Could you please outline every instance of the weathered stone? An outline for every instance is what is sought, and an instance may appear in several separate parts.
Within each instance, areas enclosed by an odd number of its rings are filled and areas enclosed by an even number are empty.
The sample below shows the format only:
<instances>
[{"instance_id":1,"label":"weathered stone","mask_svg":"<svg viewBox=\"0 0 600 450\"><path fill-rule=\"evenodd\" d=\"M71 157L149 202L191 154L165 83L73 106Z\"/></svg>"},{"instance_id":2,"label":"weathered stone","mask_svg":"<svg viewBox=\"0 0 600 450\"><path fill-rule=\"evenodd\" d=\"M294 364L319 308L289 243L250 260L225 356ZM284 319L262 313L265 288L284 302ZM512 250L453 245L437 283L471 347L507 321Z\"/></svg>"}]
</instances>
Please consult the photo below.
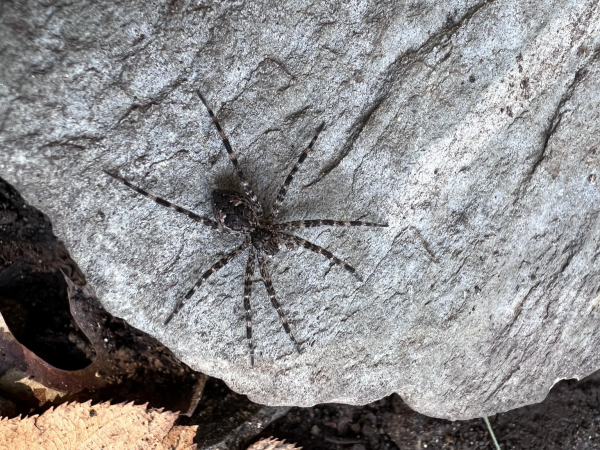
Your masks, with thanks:
<instances>
[{"instance_id":1,"label":"weathered stone","mask_svg":"<svg viewBox=\"0 0 600 450\"><path fill-rule=\"evenodd\" d=\"M452 1L386 2L362 1L332 3L286 2L87 2L5 3L0 18L0 173L47 215L108 310L161 340L192 367L225 380L232 388L263 404L307 405L319 402L366 403L396 391L418 411L439 417L464 418L485 415L541 400L557 379L584 376L599 368L600 193L598 188L600 117L600 13L597 1ZM241 256L208 281L167 328L162 324L171 308L210 265L240 242L240 238L219 234L138 195L101 173L112 169L139 186L203 215L211 214L210 190L235 185L235 178L217 133L193 91L201 88L220 119L259 198L267 204L322 120L326 127L291 188L281 213L282 221L313 217L389 221L388 229L314 229L301 234L356 266L365 280L362 284L318 255L299 250L279 252L272 260L273 284L304 351L295 355L262 286L255 283L253 300L257 366L250 370L245 338L242 280L245 258Z\"/></svg>"}]
</instances>

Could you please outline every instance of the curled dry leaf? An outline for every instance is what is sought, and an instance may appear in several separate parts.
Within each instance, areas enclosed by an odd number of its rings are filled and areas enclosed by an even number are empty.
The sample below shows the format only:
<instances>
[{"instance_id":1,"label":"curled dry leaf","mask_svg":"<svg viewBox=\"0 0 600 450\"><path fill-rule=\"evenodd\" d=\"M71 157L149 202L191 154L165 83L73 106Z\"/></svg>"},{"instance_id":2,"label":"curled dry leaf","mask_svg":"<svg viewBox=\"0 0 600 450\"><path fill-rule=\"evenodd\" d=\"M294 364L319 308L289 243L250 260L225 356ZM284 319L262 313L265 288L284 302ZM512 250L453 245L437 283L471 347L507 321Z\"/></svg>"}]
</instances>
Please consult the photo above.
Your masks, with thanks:
<instances>
[{"instance_id":1,"label":"curled dry leaf","mask_svg":"<svg viewBox=\"0 0 600 450\"><path fill-rule=\"evenodd\" d=\"M75 403L63 404L54 409L49 410L40 416L33 416L23 419L17 418L0 420L0 450L45 450L49 449L72 450L94 449L163 450L193 450L197 448L193 441L196 427L172 426L179 414L168 411L148 409L147 405L121 404L111 405L107 403L92 405L89 401L85 403Z\"/></svg>"},{"instance_id":2,"label":"curled dry leaf","mask_svg":"<svg viewBox=\"0 0 600 450\"><path fill-rule=\"evenodd\" d=\"M295 444L286 443L285 440L281 441L272 437L270 438L266 438L259 441L248 447L248 450L301 450L303 447L296 447Z\"/></svg>"}]
</instances>

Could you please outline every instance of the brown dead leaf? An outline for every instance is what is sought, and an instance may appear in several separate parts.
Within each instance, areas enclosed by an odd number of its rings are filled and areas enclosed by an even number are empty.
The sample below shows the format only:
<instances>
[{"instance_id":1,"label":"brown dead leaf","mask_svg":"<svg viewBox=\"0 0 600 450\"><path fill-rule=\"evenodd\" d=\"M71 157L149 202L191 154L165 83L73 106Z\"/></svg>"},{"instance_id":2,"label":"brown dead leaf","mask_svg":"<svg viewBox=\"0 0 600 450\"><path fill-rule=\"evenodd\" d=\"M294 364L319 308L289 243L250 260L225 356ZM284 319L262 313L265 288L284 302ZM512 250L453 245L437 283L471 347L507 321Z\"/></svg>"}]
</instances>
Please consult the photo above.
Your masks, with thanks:
<instances>
[{"instance_id":1,"label":"brown dead leaf","mask_svg":"<svg viewBox=\"0 0 600 450\"><path fill-rule=\"evenodd\" d=\"M296 447L295 444L285 443L286 440L280 441L272 437L270 438L266 438L259 441L250 446L247 450L301 450L303 447Z\"/></svg>"},{"instance_id":2,"label":"brown dead leaf","mask_svg":"<svg viewBox=\"0 0 600 450\"><path fill-rule=\"evenodd\" d=\"M0 420L0 450L45 450L49 449L68 450L94 450L98 449L131 450L195 450L196 446L193 441L197 427L172 426L179 414L168 411L148 409L147 405L121 404L112 405L105 403L94 405L89 401L85 403L76 403L62 404L53 410L49 410L40 416L33 416L23 419L17 418Z\"/></svg>"}]
</instances>

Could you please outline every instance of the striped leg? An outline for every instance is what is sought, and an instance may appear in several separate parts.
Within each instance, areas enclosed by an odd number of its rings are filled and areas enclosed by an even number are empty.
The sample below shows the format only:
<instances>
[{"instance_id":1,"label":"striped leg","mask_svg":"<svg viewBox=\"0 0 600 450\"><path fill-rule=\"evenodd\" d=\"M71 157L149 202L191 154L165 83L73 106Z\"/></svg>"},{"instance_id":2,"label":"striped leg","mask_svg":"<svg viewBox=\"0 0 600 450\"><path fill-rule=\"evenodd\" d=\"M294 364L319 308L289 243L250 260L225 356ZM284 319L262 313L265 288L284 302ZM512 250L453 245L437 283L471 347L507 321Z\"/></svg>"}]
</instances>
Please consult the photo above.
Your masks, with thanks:
<instances>
[{"instance_id":1,"label":"striped leg","mask_svg":"<svg viewBox=\"0 0 600 450\"><path fill-rule=\"evenodd\" d=\"M293 343L295 348L298 353L301 353L300 347L291 331L284 313L276 297L276 295L270 276L264 256L259 251L258 255L260 272L272 304L279 316L282 325L285 331Z\"/></svg>"},{"instance_id":2,"label":"striped leg","mask_svg":"<svg viewBox=\"0 0 600 450\"><path fill-rule=\"evenodd\" d=\"M186 294L184 299L180 299L173 310L163 324L167 325L180 310L184 305L186 300L188 300L203 283L207 279L214 273L223 267L237 256L241 252L243 251L248 244L248 242L246 241L237 248L213 265L209 270L205 272L188 293Z\"/></svg>"},{"instance_id":3,"label":"striped leg","mask_svg":"<svg viewBox=\"0 0 600 450\"><path fill-rule=\"evenodd\" d=\"M309 152L310 152L320 133L323 129L325 124L324 122L319 125L315 135L307 147L302 153L281 187L279 192L273 205L272 211L272 215L276 216L283 201L286 195L288 189L295 175L299 168L306 158Z\"/></svg>"},{"instance_id":4,"label":"striped leg","mask_svg":"<svg viewBox=\"0 0 600 450\"><path fill-rule=\"evenodd\" d=\"M318 219L316 220L305 220L276 224L276 228L279 230L288 230L322 226L333 226L340 227L357 226L380 227L386 227L389 225L370 222L358 221L341 221L326 219Z\"/></svg>"},{"instance_id":5,"label":"striped leg","mask_svg":"<svg viewBox=\"0 0 600 450\"><path fill-rule=\"evenodd\" d=\"M358 281L362 281L362 279L354 267L346 263L332 254L332 253L325 249L306 240L296 236L283 233L279 233L283 240L290 241L316 253L322 254L327 258L333 263L343 268L349 272L356 277Z\"/></svg>"},{"instance_id":6,"label":"striped leg","mask_svg":"<svg viewBox=\"0 0 600 450\"><path fill-rule=\"evenodd\" d=\"M221 138L225 148L234 167L234 169L245 193L255 207L258 217L262 216L262 207L246 179L240 167L236 156L229 141L219 123L215 115L200 92L196 91L199 97L206 108Z\"/></svg>"},{"instance_id":7,"label":"striped leg","mask_svg":"<svg viewBox=\"0 0 600 450\"><path fill-rule=\"evenodd\" d=\"M250 247L244 280L244 294L243 298L245 311L247 338L251 362L251 366L254 366L254 347L252 339L252 316L250 300L252 285L252 279L255 269L255 256L254 249L251 245Z\"/></svg>"},{"instance_id":8,"label":"striped leg","mask_svg":"<svg viewBox=\"0 0 600 450\"><path fill-rule=\"evenodd\" d=\"M196 221L215 229L219 229L217 222L207 218L199 216L188 210L171 203L159 197L155 196L140 188L130 183L120 176L104 170L105 173L142 195L147 197L154 201L159 205L167 207L185 215Z\"/></svg>"}]
</instances>

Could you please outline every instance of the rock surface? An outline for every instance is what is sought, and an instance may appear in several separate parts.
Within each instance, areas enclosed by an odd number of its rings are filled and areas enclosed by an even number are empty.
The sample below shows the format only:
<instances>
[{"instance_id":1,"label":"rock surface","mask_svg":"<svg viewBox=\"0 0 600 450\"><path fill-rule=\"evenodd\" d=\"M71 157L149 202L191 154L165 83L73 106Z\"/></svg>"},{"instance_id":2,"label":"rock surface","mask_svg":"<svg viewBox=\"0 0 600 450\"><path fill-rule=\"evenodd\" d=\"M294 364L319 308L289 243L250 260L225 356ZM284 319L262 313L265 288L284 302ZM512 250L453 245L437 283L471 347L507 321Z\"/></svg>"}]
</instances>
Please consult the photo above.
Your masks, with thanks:
<instances>
[{"instance_id":1,"label":"rock surface","mask_svg":"<svg viewBox=\"0 0 600 450\"><path fill-rule=\"evenodd\" d=\"M600 193L598 188L600 117L600 10L596 1L449 1L381 2L373 0L329 3L210 2L200 1L95 3L58 1L3 3L0 15L0 174L53 220L54 228L110 312L158 338L193 368L222 379L257 402L274 405L308 405L321 402L367 403L396 391L417 411L438 417L466 419L541 401L557 379L584 376L599 368L600 264ZM253 300L257 363L250 371L246 345L242 293L243 255L210 279L168 327L162 324L169 311L206 269L240 242L240 238L213 231L150 201L103 175L102 168L116 171L137 185L204 216L211 213L211 189L235 186L233 172L215 129L193 91L201 88L228 134L246 174L264 205L273 201L279 185L322 120L327 125L291 188L280 215L282 220L329 218L388 221L387 229L312 229L301 234L357 267L365 282L359 283L320 256L301 250L280 252L271 262L274 286L304 352L298 356L283 332L262 285L255 282Z\"/></svg>"}]
</instances>

